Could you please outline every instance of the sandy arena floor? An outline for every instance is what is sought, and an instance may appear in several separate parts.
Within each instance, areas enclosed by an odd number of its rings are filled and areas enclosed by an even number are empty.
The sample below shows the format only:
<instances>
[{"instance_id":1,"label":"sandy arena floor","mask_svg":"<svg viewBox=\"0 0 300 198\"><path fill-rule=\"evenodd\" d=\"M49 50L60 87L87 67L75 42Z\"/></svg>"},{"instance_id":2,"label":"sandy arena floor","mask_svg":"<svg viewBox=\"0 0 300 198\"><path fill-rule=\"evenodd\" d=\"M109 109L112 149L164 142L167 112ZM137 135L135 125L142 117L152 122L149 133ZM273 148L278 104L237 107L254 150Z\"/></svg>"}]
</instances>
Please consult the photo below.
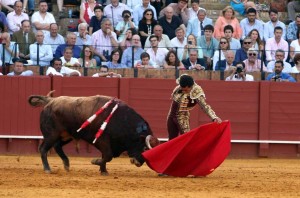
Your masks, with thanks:
<instances>
[{"instance_id":1,"label":"sandy arena floor","mask_svg":"<svg viewBox=\"0 0 300 198\"><path fill-rule=\"evenodd\" d=\"M193 197L257 197L261 197L265 198L270 197L300 197L300 159L228 159L217 169L210 175L204 178L186 178L160 177L144 164L142 167L138 168L130 164L129 158L125 157L113 159L108 165L109 176L101 176L98 171L98 167L90 164L91 158L86 158L70 157L71 167L70 172L66 172L63 168L61 161L57 156L49 156L49 162L54 173L50 174L45 174L42 169L41 161L39 156L0 156L0 197L23 197L21 198L49 197L53 198L58 197L82 197L108 198L115 197L133 198L138 197L148 198L159 197L163 198L170 197L178 197L182 198Z\"/></svg>"}]
</instances>

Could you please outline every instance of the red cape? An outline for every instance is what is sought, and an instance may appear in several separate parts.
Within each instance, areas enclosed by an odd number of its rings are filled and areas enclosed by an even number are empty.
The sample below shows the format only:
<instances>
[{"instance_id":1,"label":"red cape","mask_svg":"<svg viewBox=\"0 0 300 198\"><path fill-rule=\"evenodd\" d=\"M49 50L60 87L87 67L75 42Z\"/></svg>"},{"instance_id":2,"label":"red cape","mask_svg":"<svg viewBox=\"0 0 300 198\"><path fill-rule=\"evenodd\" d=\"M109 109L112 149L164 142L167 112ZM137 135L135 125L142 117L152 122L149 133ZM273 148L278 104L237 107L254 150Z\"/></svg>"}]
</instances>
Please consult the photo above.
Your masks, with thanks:
<instances>
[{"instance_id":1,"label":"red cape","mask_svg":"<svg viewBox=\"0 0 300 198\"><path fill-rule=\"evenodd\" d=\"M172 140L162 144L154 148L143 153L142 154L146 161L149 167L158 173L163 173L172 176L181 177L185 177L189 175L198 176L205 176L213 172L225 159L230 152L231 144L231 138L230 121L225 121L220 124L212 123L200 126Z\"/></svg>"}]
</instances>

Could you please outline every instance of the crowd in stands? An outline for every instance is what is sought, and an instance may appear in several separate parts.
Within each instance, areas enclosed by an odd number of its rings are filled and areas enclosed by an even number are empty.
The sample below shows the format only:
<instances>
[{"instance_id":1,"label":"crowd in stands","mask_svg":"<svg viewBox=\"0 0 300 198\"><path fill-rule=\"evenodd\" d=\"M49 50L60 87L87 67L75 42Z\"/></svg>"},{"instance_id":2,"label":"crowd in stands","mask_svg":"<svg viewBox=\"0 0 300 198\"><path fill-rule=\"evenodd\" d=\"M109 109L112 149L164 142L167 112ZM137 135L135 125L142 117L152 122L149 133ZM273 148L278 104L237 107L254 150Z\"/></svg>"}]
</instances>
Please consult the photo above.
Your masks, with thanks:
<instances>
[{"instance_id":1,"label":"crowd in stands","mask_svg":"<svg viewBox=\"0 0 300 198\"><path fill-rule=\"evenodd\" d=\"M48 1L42 0L38 2L38 10L33 13L34 0L1 0L0 22L1 42L0 49L1 65L13 65L13 75L30 75L30 72L21 71L19 64L49 66L46 75L81 76L80 72L69 67L100 67L104 71L93 75L98 76L119 77L119 75L109 72L109 68L136 68L157 69L161 68L170 69L230 71L231 75L225 80L243 80L250 81L254 78L245 72L269 72L272 80L277 80L283 78L291 81L288 73L299 73L300 29L300 15L295 15L300 9L299 1L293 1L288 4L289 18L290 22L288 26L279 20L278 11L272 7L269 11L269 21L262 21L259 17L259 12L256 8L254 2L233 0L223 9L215 24L201 4L199 0L190 0L190 8L188 0L167 0L164 6L162 0L136 0L120 2L119 0L77 0L73 1L63 0L57 0L59 18L64 18L66 13L63 6L67 4L80 5L79 24L76 32L68 32L65 38L58 33L59 27L54 16L49 10ZM241 21L236 17L238 13L244 17Z\"/></svg>"}]
</instances>

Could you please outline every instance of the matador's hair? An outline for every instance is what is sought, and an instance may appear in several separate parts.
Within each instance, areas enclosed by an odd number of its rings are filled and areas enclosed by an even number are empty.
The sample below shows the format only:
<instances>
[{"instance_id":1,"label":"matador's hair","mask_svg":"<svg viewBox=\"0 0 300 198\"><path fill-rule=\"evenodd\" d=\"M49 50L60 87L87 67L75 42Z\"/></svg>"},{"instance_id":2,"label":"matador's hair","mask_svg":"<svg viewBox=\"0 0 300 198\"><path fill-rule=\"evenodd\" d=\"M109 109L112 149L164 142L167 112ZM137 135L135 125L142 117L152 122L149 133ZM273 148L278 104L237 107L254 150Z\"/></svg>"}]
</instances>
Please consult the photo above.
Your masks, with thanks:
<instances>
[{"instance_id":1,"label":"matador's hair","mask_svg":"<svg viewBox=\"0 0 300 198\"><path fill-rule=\"evenodd\" d=\"M181 87L192 87L194 85L194 81L192 77L186 74L184 74L180 76L178 80L178 82Z\"/></svg>"}]
</instances>

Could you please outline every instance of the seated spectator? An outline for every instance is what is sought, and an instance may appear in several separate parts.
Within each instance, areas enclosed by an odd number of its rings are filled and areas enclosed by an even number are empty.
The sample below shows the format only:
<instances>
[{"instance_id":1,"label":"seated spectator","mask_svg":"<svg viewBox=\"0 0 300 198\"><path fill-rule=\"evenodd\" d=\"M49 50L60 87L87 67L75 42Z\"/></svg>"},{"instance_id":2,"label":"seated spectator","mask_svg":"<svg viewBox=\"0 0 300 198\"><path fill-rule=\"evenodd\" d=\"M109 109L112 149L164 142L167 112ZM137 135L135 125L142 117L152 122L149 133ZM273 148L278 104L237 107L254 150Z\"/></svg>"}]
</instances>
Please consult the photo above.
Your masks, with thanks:
<instances>
[{"instance_id":1,"label":"seated spectator","mask_svg":"<svg viewBox=\"0 0 300 198\"><path fill-rule=\"evenodd\" d=\"M39 30L36 34L36 43L30 45L30 60L31 60L33 65L45 66L49 66L50 65L50 61L53 59L53 55L52 50L50 45L44 44L44 35L43 31Z\"/></svg>"},{"instance_id":2,"label":"seated spectator","mask_svg":"<svg viewBox=\"0 0 300 198\"><path fill-rule=\"evenodd\" d=\"M63 36L59 34L58 33L58 25L56 23L52 23L51 25L50 23L50 34L46 34L44 38L45 45L46 44L52 45L51 46L51 47L53 55L55 55L56 50L59 45L61 45L65 44L65 40Z\"/></svg>"},{"instance_id":3,"label":"seated spectator","mask_svg":"<svg viewBox=\"0 0 300 198\"><path fill-rule=\"evenodd\" d=\"M118 45L116 33L111 30L112 26L110 19L106 18L104 20L103 18L101 25L101 29L94 33L93 32L92 39L92 46L94 49L94 57L97 61L97 65L101 65L101 61L107 62L110 58L109 54L110 54L113 49L118 47Z\"/></svg>"},{"instance_id":4,"label":"seated spectator","mask_svg":"<svg viewBox=\"0 0 300 198\"><path fill-rule=\"evenodd\" d=\"M292 41L290 45L290 59L293 60L296 53L300 53L300 42L299 44L300 40L300 27L297 31L297 39Z\"/></svg>"},{"instance_id":5,"label":"seated spectator","mask_svg":"<svg viewBox=\"0 0 300 198\"><path fill-rule=\"evenodd\" d=\"M7 76L33 76L33 72L31 70L27 70L25 71L24 65L23 61L17 58L13 60L14 64L13 65L13 71L7 74Z\"/></svg>"},{"instance_id":6,"label":"seated spectator","mask_svg":"<svg viewBox=\"0 0 300 198\"><path fill-rule=\"evenodd\" d=\"M111 4L108 4L104 9L104 16L105 16L111 21L113 29L114 28L115 28L118 22L121 21L122 21L122 14L124 10L130 10L127 5L124 4L119 2L119 0L111 0Z\"/></svg>"},{"instance_id":7,"label":"seated spectator","mask_svg":"<svg viewBox=\"0 0 300 198\"><path fill-rule=\"evenodd\" d=\"M188 12L189 20L192 20L198 17L197 16L199 9L201 9L200 6L200 0L191 0L191 8L188 8Z\"/></svg>"},{"instance_id":8,"label":"seated spectator","mask_svg":"<svg viewBox=\"0 0 300 198\"><path fill-rule=\"evenodd\" d=\"M58 46L55 52L55 57L58 58L62 57L64 53L64 49L67 47L68 47L72 48L73 52L73 56L76 58L78 58L80 57L81 49L80 47L75 45L76 41L76 34L73 32L69 32L66 37L66 43Z\"/></svg>"},{"instance_id":9,"label":"seated spectator","mask_svg":"<svg viewBox=\"0 0 300 198\"><path fill-rule=\"evenodd\" d=\"M6 32L2 34L2 44L0 46L0 59L3 60L3 48L5 51L4 50L5 59L3 64L13 64L12 60L14 57L18 58L19 56L19 46L16 42L12 41L11 41L9 33L6 33Z\"/></svg>"},{"instance_id":10,"label":"seated spectator","mask_svg":"<svg viewBox=\"0 0 300 198\"><path fill-rule=\"evenodd\" d=\"M300 28L300 14L296 16L295 21L291 22L288 26L287 30L287 34L286 35L288 43L290 43L294 40L298 39L298 31Z\"/></svg>"},{"instance_id":11,"label":"seated spectator","mask_svg":"<svg viewBox=\"0 0 300 198\"><path fill-rule=\"evenodd\" d=\"M154 28L154 36L155 34L158 38L158 42L159 41L158 47L170 48L171 46L170 40L168 36L165 34L163 34L163 29L161 25L156 25ZM146 50L151 47L149 39L151 37L149 36L146 40L144 49Z\"/></svg>"},{"instance_id":12,"label":"seated spectator","mask_svg":"<svg viewBox=\"0 0 300 198\"><path fill-rule=\"evenodd\" d=\"M9 13L7 16L8 27L9 29L9 33L12 34L15 32L19 31L21 27L21 22L24 20L29 20L29 18L27 14L22 12L23 4L21 1L16 1L14 4L14 11Z\"/></svg>"},{"instance_id":13,"label":"seated spectator","mask_svg":"<svg viewBox=\"0 0 300 198\"><path fill-rule=\"evenodd\" d=\"M46 75L52 76L50 75L59 76L81 76L81 73L79 71L69 68L65 66L62 66L62 62L61 59L57 58L55 58L51 61L52 63L52 67L48 67L47 72L46 70Z\"/></svg>"},{"instance_id":14,"label":"seated spectator","mask_svg":"<svg viewBox=\"0 0 300 198\"><path fill-rule=\"evenodd\" d=\"M165 9L168 7L172 7L174 11L174 15L176 16L180 16L182 20L184 25L187 26L187 25L189 18L189 10L187 9L188 5L188 0L178 0L178 3L172 3L170 4L166 7L160 11L159 18L165 15Z\"/></svg>"},{"instance_id":15,"label":"seated spectator","mask_svg":"<svg viewBox=\"0 0 300 198\"><path fill-rule=\"evenodd\" d=\"M159 24L163 27L163 34L165 34L170 38L168 39L172 39L176 36L174 30L180 27L184 29L185 29L185 27L182 21L179 17L174 15L174 12L172 7L168 7L164 9L165 11L165 15L162 17L158 19Z\"/></svg>"},{"instance_id":16,"label":"seated spectator","mask_svg":"<svg viewBox=\"0 0 300 198\"><path fill-rule=\"evenodd\" d=\"M131 12L128 10L124 10L122 14L123 20L119 22L118 23L115 29L115 31L118 36L118 42L120 42L124 39L125 35L125 32L130 28L135 28L135 26L132 20L133 20L131 16Z\"/></svg>"},{"instance_id":17,"label":"seated spectator","mask_svg":"<svg viewBox=\"0 0 300 198\"><path fill-rule=\"evenodd\" d=\"M204 35L197 39L198 46L200 46L201 47L203 52L203 56L205 60L206 64L209 69L212 67L212 63L214 52L218 49L219 43L216 39L212 37L214 31L214 27L211 25L206 25L204 28Z\"/></svg>"},{"instance_id":18,"label":"seated spectator","mask_svg":"<svg viewBox=\"0 0 300 198\"><path fill-rule=\"evenodd\" d=\"M251 30L256 29L259 31L257 32L261 32L260 39L263 39L263 22L260 20L256 18L257 12L255 8L249 8L247 11L247 18L245 18L240 21L240 25L242 29L242 33L243 33L241 38L243 39L248 35Z\"/></svg>"},{"instance_id":19,"label":"seated spectator","mask_svg":"<svg viewBox=\"0 0 300 198\"><path fill-rule=\"evenodd\" d=\"M185 32L183 28L180 27L175 30L176 37L174 37L171 41L171 45L174 51L175 50L177 53L177 58L178 56L180 61L181 59L182 61L184 52L187 54L186 49L185 51L185 46L187 46L187 38L185 36ZM197 45L197 42L194 36L194 44ZM202 53L202 48L201 51Z\"/></svg>"},{"instance_id":20,"label":"seated spectator","mask_svg":"<svg viewBox=\"0 0 300 198\"><path fill-rule=\"evenodd\" d=\"M176 52L172 50L170 50L167 55L166 54L165 61L163 67L165 69L185 69L184 65L183 64L178 58Z\"/></svg>"},{"instance_id":21,"label":"seated spectator","mask_svg":"<svg viewBox=\"0 0 300 198\"><path fill-rule=\"evenodd\" d=\"M88 0L84 2L83 1L80 7L80 14L79 23L84 23L89 24L92 17L95 16L94 9L97 5L98 7L99 5L96 0Z\"/></svg>"},{"instance_id":22,"label":"seated spectator","mask_svg":"<svg viewBox=\"0 0 300 198\"><path fill-rule=\"evenodd\" d=\"M270 20L264 24L264 41L266 41L270 38L273 38L274 36L275 29L273 28L280 27L282 28L282 39L285 39L286 37L286 26L283 22L279 21L278 12L278 10L274 8L272 8L269 10L269 14Z\"/></svg>"},{"instance_id":23,"label":"seated spectator","mask_svg":"<svg viewBox=\"0 0 300 198\"><path fill-rule=\"evenodd\" d=\"M292 72L292 68L290 64L289 63L284 61L285 60L285 56L286 52L285 51L281 49L277 49L275 53L275 60L269 62L267 65L268 72L275 72L273 71L274 69L276 60L277 61L283 61L284 65L284 67L283 72L286 73L290 73Z\"/></svg>"},{"instance_id":24,"label":"seated spectator","mask_svg":"<svg viewBox=\"0 0 300 198\"><path fill-rule=\"evenodd\" d=\"M150 4L150 0L142 0L141 3L141 4L136 5L133 10L133 17L135 25L136 26L140 25L139 24L139 23L145 15L144 14L145 10L149 10L148 9L152 10L152 14L153 14L152 16L154 20L157 20L157 16L156 9Z\"/></svg>"},{"instance_id":25,"label":"seated spectator","mask_svg":"<svg viewBox=\"0 0 300 198\"><path fill-rule=\"evenodd\" d=\"M213 61L213 70L215 70L216 65L218 61L223 60L225 60L225 55L230 48L229 42L225 37L221 37L220 39L219 46L219 50L217 50L214 52Z\"/></svg>"},{"instance_id":26,"label":"seated spectator","mask_svg":"<svg viewBox=\"0 0 300 198\"><path fill-rule=\"evenodd\" d=\"M249 32L248 37L250 37L252 41L252 45L251 47L257 50L257 52L258 50L261 57L262 55L263 50L264 52L264 43L261 38L259 31L257 29L253 29Z\"/></svg>"},{"instance_id":27,"label":"seated spectator","mask_svg":"<svg viewBox=\"0 0 300 198\"><path fill-rule=\"evenodd\" d=\"M242 36L242 30L238 20L235 16L235 13L232 7L230 6L226 6L222 11L222 16L219 16L215 24L214 33L214 37L219 40L220 38L225 36L224 33L224 27L227 25L231 25L235 31L233 33L233 38L240 40L240 39Z\"/></svg>"},{"instance_id":28,"label":"seated spectator","mask_svg":"<svg viewBox=\"0 0 300 198\"><path fill-rule=\"evenodd\" d=\"M247 72L252 72L259 71L263 70L261 71L267 72L267 69L264 64L259 58L258 60L258 51L256 49L252 48L250 48L247 53L247 57L249 58L243 61L245 64L245 68Z\"/></svg>"},{"instance_id":29,"label":"seated spectator","mask_svg":"<svg viewBox=\"0 0 300 198\"><path fill-rule=\"evenodd\" d=\"M266 79L267 81L280 82L296 82L296 80L290 75L286 73L284 73L282 72L284 67L284 65L282 61L276 61L275 64L275 72L271 74L268 75Z\"/></svg>"},{"instance_id":30,"label":"seated spectator","mask_svg":"<svg viewBox=\"0 0 300 198\"><path fill-rule=\"evenodd\" d=\"M288 45L287 41L286 41L282 38L283 30L280 26L274 28L274 37L270 38L266 41L266 60L269 61L275 60L275 51L279 49L285 51L285 55L283 60L286 60L288 56Z\"/></svg>"},{"instance_id":31,"label":"seated spectator","mask_svg":"<svg viewBox=\"0 0 300 198\"><path fill-rule=\"evenodd\" d=\"M189 53L188 53L190 49L197 49L198 51L198 56L199 58L203 58L203 52L201 47L197 46L197 40L195 35L191 34L189 35L188 35L187 39L187 43L184 47L183 53L182 56L182 60L187 59Z\"/></svg>"},{"instance_id":32,"label":"seated spectator","mask_svg":"<svg viewBox=\"0 0 300 198\"><path fill-rule=\"evenodd\" d=\"M119 78L123 77L119 74L112 72L110 72L108 67L104 65L102 65L102 67L101 65L99 69L100 71L100 72L93 75L91 76L94 77L104 77L112 78L116 77Z\"/></svg>"},{"instance_id":33,"label":"seated spectator","mask_svg":"<svg viewBox=\"0 0 300 198\"><path fill-rule=\"evenodd\" d=\"M145 51L150 55L150 59L155 63L156 67L157 68L158 68L162 67L166 56L169 51L165 48L159 48L158 45L158 37L154 35L151 35L149 38L149 40L151 44L151 48L150 48Z\"/></svg>"},{"instance_id":34,"label":"seated spectator","mask_svg":"<svg viewBox=\"0 0 300 198\"><path fill-rule=\"evenodd\" d=\"M90 35L89 35L87 30L88 26L88 24L86 23L80 23L78 26L78 31L76 35L77 37L76 36L76 41L75 45L79 47L80 47L81 51L82 50L84 45L89 45L89 47L92 43L92 39Z\"/></svg>"},{"instance_id":35,"label":"seated spectator","mask_svg":"<svg viewBox=\"0 0 300 198\"><path fill-rule=\"evenodd\" d=\"M189 54L189 58L186 59L182 61L182 62L187 70L205 70L206 68L206 64L204 59L198 58L198 50L194 49L190 49Z\"/></svg>"},{"instance_id":36,"label":"seated spectator","mask_svg":"<svg viewBox=\"0 0 300 198\"><path fill-rule=\"evenodd\" d=\"M300 53L296 53L298 54L295 54L294 58L294 62L295 66L293 68L292 66L291 72L289 72L290 73L300 73ZM284 72L284 70L283 71L284 73L289 73L287 72ZM285 66L284 64L284 68L285 70Z\"/></svg>"},{"instance_id":37,"label":"seated spectator","mask_svg":"<svg viewBox=\"0 0 300 198\"><path fill-rule=\"evenodd\" d=\"M120 47L122 51L123 51L128 48L131 47L132 39L133 35L137 34L137 32L135 28L129 28L126 32L124 37L122 41L120 43Z\"/></svg>"},{"instance_id":38,"label":"seated spectator","mask_svg":"<svg viewBox=\"0 0 300 198\"><path fill-rule=\"evenodd\" d=\"M230 25L226 25L224 28L224 35L226 39L227 37L227 41L228 40L230 45L230 49L234 51L235 54L237 50L241 48L241 45L240 40L238 40L232 37L234 30L232 26Z\"/></svg>"},{"instance_id":39,"label":"seated spectator","mask_svg":"<svg viewBox=\"0 0 300 198\"><path fill-rule=\"evenodd\" d=\"M120 50L118 49L114 49L111 53L111 60L107 63L107 67L110 68L116 69L121 68L127 68L126 66L121 63L121 55L122 55Z\"/></svg>"},{"instance_id":40,"label":"seated spectator","mask_svg":"<svg viewBox=\"0 0 300 198\"><path fill-rule=\"evenodd\" d=\"M154 28L158 23L156 19L155 21L154 14L154 13L152 9L146 9L143 14L143 18L139 21L138 28L141 39L142 46L145 46L146 39L154 33Z\"/></svg>"},{"instance_id":41,"label":"seated spectator","mask_svg":"<svg viewBox=\"0 0 300 198\"><path fill-rule=\"evenodd\" d=\"M236 67L232 67L231 74L226 79L226 81L254 81L254 79L252 75L248 74L246 74L245 66L244 62L240 62L236 64Z\"/></svg>"},{"instance_id":42,"label":"seated spectator","mask_svg":"<svg viewBox=\"0 0 300 198\"><path fill-rule=\"evenodd\" d=\"M93 52L91 47L89 46L84 46L83 50L82 50L80 58L79 57L78 61L82 67L88 67L86 68L95 67L97 66L96 60L93 57Z\"/></svg>"},{"instance_id":43,"label":"seated spectator","mask_svg":"<svg viewBox=\"0 0 300 198\"><path fill-rule=\"evenodd\" d=\"M241 48L236 51L235 60L237 62L241 62L247 59L247 52L249 49L250 48L251 48L252 43L252 39L250 37L246 37L243 39L242 48Z\"/></svg>"},{"instance_id":44,"label":"seated spectator","mask_svg":"<svg viewBox=\"0 0 300 198\"><path fill-rule=\"evenodd\" d=\"M39 11L35 12L32 16L31 19L31 21L33 25L33 31L36 32L37 30L41 30L45 33L49 32L51 22L52 23L56 23L54 16L51 13L47 12L48 8L48 5L46 1L42 0L39 3Z\"/></svg>"},{"instance_id":45,"label":"seated spectator","mask_svg":"<svg viewBox=\"0 0 300 198\"><path fill-rule=\"evenodd\" d=\"M206 14L206 10L202 8L201 7L198 11L197 16L198 17L191 20L189 20L187 27L186 35L194 34L198 39L199 38L204 35L204 27L208 25L213 25L213 20L207 17Z\"/></svg>"},{"instance_id":46,"label":"seated spectator","mask_svg":"<svg viewBox=\"0 0 300 198\"><path fill-rule=\"evenodd\" d=\"M98 31L101 27L101 23L104 18L105 18L107 17L103 16L103 7L101 6L95 6L94 10L95 16L92 17L89 24L89 35L92 35L94 32Z\"/></svg>"},{"instance_id":47,"label":"seated spectator","mask_svg":"<svg viewBox=\"0 0 300 198\"><path fill-rule=\"evenodd\" d=\"M35 35L31 30L31 24L29 20L23 20L21 23L22 26L20 30L13 33L12 37L12 41L14 41L17 43L19 43L19 58L22 59L28 60L30 59L29 46L35 42L36 41L35 36Z\"/></svg>"},{"instance_id":48,"label":"seated spectator","mask_svg":"<svg viewBox=\"0 0 300 198\"><path fill-rule=\"evenodd\" d=\"M229 49L225 55L225 59L217 62L215 69L215 71L226 71L230 69L231 68L236 65L236 62L234 60L235 56L234 51L230 50Z\"/></svg>"},{"instance_id":49,"label":"seated spectator","mask_svg":"<svg viewBox=\"0 0 300 198\"><path fill-rule=\"evenodd\" d=\"M140 56L140 60L136 61L135 65L133 66L136 68L142 68L149 69L158 68L158 66L154 63L156 62L151 61L150 56L147 52L143 52Z\"/></svg>"},{"instance_id":50,"label":"seated spectator","mask_svg":"<svg viewBox=\"0 0 300 198\"><path fill-rule=\"evenodd\" d=\"M253 3L255 2L250 1L234 0L230 0L230 6L241 15L244 16L246 11L249 9L247 8L256 8L255 4Z\"/></svg>"},{"instance_id":51,"label":"seated spectator","mask_svg":"<svg viewBox=\"0 0 300 198\"><path fill-rule=\"evenodd\" d=\"M124 65L128 68L132 68L134 66L134 62L140 59L140 56L144 51L141 47L140 37L138 35L134 35L132 39L132 46L134 46L134 53L132 53L132 47L126 49L123 53L121 61L122 65ZM135 57L132 57L133 56Z\"/></svg>"},{"instance_id":52,"label":"seated spectator","mask_svg":"<svg viewBox=\"0 0 300 198\"><path fill-rule=\"evenodd\" d=\"M73 57L72 58L73 54L72 48L68 47L67 46L64 50L64 54L61 58L63 67L64 66L71 67L80 67L81 65L78 60L78 59Z\"/></svg>"}]
</instances>

